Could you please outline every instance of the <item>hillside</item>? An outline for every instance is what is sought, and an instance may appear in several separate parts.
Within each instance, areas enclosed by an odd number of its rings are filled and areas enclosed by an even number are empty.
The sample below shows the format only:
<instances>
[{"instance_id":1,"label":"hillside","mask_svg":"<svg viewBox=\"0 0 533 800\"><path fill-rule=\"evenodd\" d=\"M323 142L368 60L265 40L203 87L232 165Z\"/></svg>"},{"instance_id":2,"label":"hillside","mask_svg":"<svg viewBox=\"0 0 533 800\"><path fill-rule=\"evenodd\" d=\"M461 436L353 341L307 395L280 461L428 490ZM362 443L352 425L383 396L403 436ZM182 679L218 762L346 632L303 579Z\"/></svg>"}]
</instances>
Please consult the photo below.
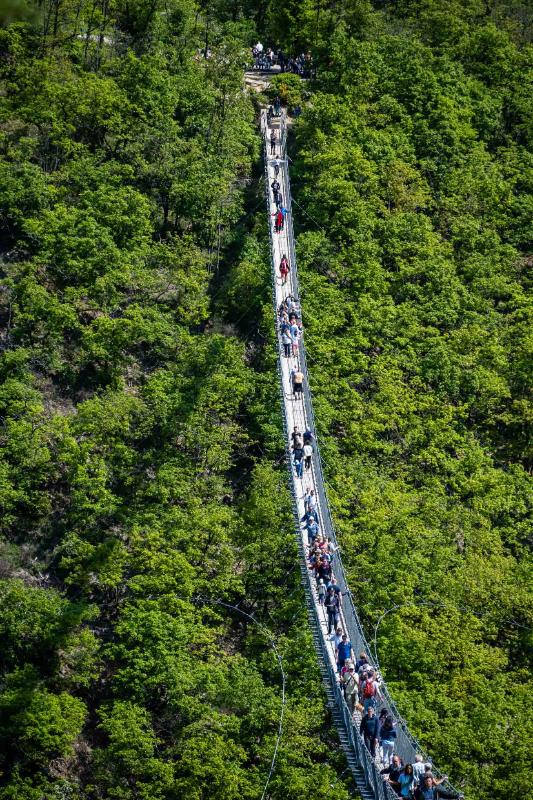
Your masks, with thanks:
<instances>
[{"instance_id":1,"label":"hillside","mask_svg":"<svg viewBox=\"0 0 533 800\"><path fill-rule=\"evenodd\" d=\"M323 694L303 601L286 472L278 394L257 102L243 88L243 73L256 37L289 53L312 52L314 79L275 78L270 91L303 111L293 122L290 144L306 344L329 491L354 597L400 710L423 743L471 799L530 795L531 693L531 369L530 298L532 194L531 13L526 2L375 2L259 4L46 0L40 4L6 3L0 20L1 86L0 221L1 232L0 473L0 800L244 800L263 796L276 800L347 799L351 786ZM279 753L271 771L281 715L280 655L287 691Z\"/></svg>"}]
</instances>

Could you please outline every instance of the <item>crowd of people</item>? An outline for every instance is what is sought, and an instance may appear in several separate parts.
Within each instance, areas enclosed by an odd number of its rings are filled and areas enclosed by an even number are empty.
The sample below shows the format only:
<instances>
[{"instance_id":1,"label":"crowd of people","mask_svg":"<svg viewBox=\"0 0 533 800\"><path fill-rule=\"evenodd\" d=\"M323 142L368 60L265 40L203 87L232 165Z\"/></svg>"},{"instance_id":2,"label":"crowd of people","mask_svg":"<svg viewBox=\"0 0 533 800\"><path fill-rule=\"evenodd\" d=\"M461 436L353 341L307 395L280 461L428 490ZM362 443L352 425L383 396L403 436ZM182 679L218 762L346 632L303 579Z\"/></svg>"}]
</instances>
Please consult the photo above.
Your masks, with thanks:
<instances>
[{"instance_id":1,"label":"crowd of people","mask_svg":"<svg viewBox=\"0 0 533 800\"><path fill-rule=\"evenodd\" d=\"M416 756L413 763L404 763L395 751L398 737L397 724L390 712L384 705L378 671L369 661L366 652L362 652L356 657L344 623L343 610L343 593L333 572L333 557L338 548L330 537L326 537L322 531L316 494L311 486L303 492L304 515L301 520L307 545L306 550L311 579L315 582L318 603L324 614L328 635L334 654L339 682L348 708L370 755L379 767L381 775L399 797L405 800L434 800L463 797L441 786L448 776L437 778L432 771L431 764L420 755ZM290 283L277 310L280 342L283 358L296 358L295 366L289 371L293 400L303 399L304 374L300 366L299 351L303 328L300 304L292 292ZM314 434L308 429L301 431L296 424L289 437L295 477L303 481L311 473L314 450ZM269 163L274 166L274 179L270 186L275 207L275 231L283 230L283 200L279 180L279 162L271 158ZM279 261L279 285L286 287L292 267L284 252ZM271 138L271 156L276 154L276 135ZM282 216L281 228L278 224L278 215Z\"/></svg>"},{"instance_id":2,"label":"crowd of people","mask_svg":"<svg viewBox=\"0 0 533 800\"><path fill-rule=\"evenodd\" d=\"M308 78L312 76L313 72L313 64L310 52L300 54L295 57L288 56L280 47L275 52L272 47L265 48L259 40L252 48L253 63L254 69L262 71L270 71L278 64L281 72L289 72L299 75L303 78Z\"/></svg>"}]
</instances>

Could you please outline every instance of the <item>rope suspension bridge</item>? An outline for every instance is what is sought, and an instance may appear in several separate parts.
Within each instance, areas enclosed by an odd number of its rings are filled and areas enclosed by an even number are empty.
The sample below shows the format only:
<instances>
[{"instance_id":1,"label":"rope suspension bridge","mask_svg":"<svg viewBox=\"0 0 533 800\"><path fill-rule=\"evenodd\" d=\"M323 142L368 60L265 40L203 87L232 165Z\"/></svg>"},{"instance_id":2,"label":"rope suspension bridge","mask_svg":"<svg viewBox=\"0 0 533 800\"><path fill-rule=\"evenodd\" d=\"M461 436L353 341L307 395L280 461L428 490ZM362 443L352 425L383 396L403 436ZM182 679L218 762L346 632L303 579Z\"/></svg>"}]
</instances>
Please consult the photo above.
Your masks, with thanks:
<instances>
[{"instance_id":1,"label":"rope suspension bridge","mask_svg":"<svg viewBox=\"0 0 533 800\"><path fill-rule=\"evenodd\" d=\"M397 800L397 794L380 773L381 764L377 757L373 758L359 734L360 712L352 713L344 697L338 674L334 646L328 631L327 616L323 605L319 602L316 583L308 565L307 549L309 542L304 522L306 493L314 489L319 527L322 534L333 542L332 571L343 598L340 614L341 625L352 644L354 652L370 652L347 582L326 492L308 377L305 346L301 338L295 354L284 356L279 327L278 310L286 297L300 298L292 218L292 202L287 153L287 127L285 115L269 119L264 109L260 118L264 145L264 174L270 237L273 305L278 341L278 369L287 463L290 471L291 490L302 581L313 639L332 717L351 772L359 793L364 800ZM396 721L395 752L405 764L415 762L416 755L422 752L419 744L411 734L398 712L382 680L379 686L382 697L376 703L376 714L384 708ZM314 436L314 450L311 466L299 478L292 467L291 434L296 425L301 432L311 430ZM285 211L283 229L273 231L277 210L270 187L275 178L279 183ZM283 282L279 276L279 264L285 254L291 269ZM304 377L302 393L294 393L294 372L300 372ZM275 153L269 153L271 136L274 129L276 137ZM452 787L443 781L445 791L458 795ZM434 775L439 773L433 768Z\"/></svg>"}]
</instances>

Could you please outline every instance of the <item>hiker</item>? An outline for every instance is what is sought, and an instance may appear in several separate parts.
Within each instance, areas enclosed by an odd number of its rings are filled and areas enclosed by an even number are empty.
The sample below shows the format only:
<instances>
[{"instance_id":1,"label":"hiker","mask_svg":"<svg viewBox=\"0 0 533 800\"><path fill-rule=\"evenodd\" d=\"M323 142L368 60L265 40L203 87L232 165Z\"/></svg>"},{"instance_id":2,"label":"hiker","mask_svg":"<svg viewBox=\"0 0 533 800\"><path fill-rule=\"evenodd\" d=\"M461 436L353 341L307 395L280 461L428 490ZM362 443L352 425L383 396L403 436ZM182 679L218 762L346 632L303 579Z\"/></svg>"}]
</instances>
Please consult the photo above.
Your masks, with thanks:
<instances>
[{"instance_id":1,"label":"hiker","mask_svg":"<svg viewBox=\"0 0 533 800\"><path fill-rule=\"evenodd\" d=\"M313 448L311 444L307 443L303 446L304 458L304 467L307 472L311 467L312 456L313 452Z\"/></svg>"},{"instance_id":2,"label":"hiker","mask_svg":"<svg viewBox=\"0 0 533 800\"><path fill-rule=\"evenodd\" d=\"M290 332L292 343L292 355L297 357L298 353L299 341L300 332L298 326L294 320L290 327Z\"/></svg>"},{"instance_id":3,"label":"hiker","mask_svg":"<svg viewBox=\"0 0 533 800\"><path fill-rule=\"evenodd\" d=\"M363 737L365 745L374 759L376 755L376 747L379 735L379 721L375 714L375 710L373 706L369 706L368 710L361 720L360 729L360 733Z\"/></svg>"},{"instance_id":4,"label":"hiker","mask_svg":"<svg viewBox=\"0 0 533 800\"><path fill-rule=\"evenodd\" d=\"M319 605L323 606L325 601L326 593L326 587L323 579L319 579L318 592L318 599Z\"/></svg>"},{"instance_id":5,"label":"hiker","mask_svg":"<svg viewBox=\"0 0 533 800\"><path fill-rule=\"evenodd\" d=\"M304 445L307 444L312 444L314 438L312 433L310 429L306 429L306 430L303 435L303 439Z\"/></svg>"},{"instance_id":6,"label":"hiker","mask_svg":"<svg viewBox=\"0 0 533 800\"><path fill-rule=\"evenodd\" d=\"M317 537L319 533L319 527L317 521L312 517L307 526L307 533L310 544L314 543L314 542Z\"/></svg>"},{"instance_id":7,"label":"hiker","mask_svg":"<svg viewBox=\"0 0 533 800\"><path fill-rule=\"evenodd\" d=\"M280 185L276 178L271 184L271 188L273 193L273 198L274 202L278 207L278 197L280 189Z\"/></svg>"},{"instance_id":8,"label":"hiker","mask_svg":"<svg viewBox=\"0 0 533 800\"><path fill-rule=\"evenodd\" d=\"M278 115L279 117L281 110L281 101L279 97L280 96L276 96L273 103L274 107L274 111L277 117Z\"/></svg>"},{"instance_id":9,"label":"hiker","mask_svg":"<svg viewBox=\"0 0 533 800\"><path fill-rule=\"evenodd\" d=\"M291 372L291 379L294 398L295 400L302 397L304 380L305 378L302 372L294 368Z\"/></svg>"},{"instance_id":10,"label":"hiker","mask_svg":"<svg viewBox=\"0 0 533 800\"><path fill-rule=\"evenodd\" d=\"M382 769L379 773L385 776L384 780L395 782L398 781L399 776L403 767L401 759L398 755L394 755L390 764Z\"/></svg>"},{"instance_id":11,"label":"hiker","mask_svg":"<svg viewBox=\"0 0 533 800\"><path fill-rule=\"evenodd\" d=\"M341 641L338 646L336 655L337 661L337 667L339 672L340 672L346 661L351 659L353 654L352 649L352 645L346 633L344 633Z\"/></svg>"},{"instance_id":12,"label":"hiker","mask_svg":"<svg viewBox=\"0 0 533 800\"><path fill-rule=\"evenodd\" d=\"M358 659L356 662L355 667L358 672L360 672L362 667L364 667L368 668L369 663L368 660L366 653L363 651L361 651Z\"/></svg>"},{"instance_id":13,"label":"hiker","mask_svg":"<svg viewBox=\"0 0 533 800\"><path fill-rule=\"evenodd\" d=\"M291 439L293 447L303 447L302 433L300 431L297 425L295 425L291 434Z\"/></svg>"},{"instance_id":14,"label":"hiker","mask_svg":"<svg viewBox=\"0 0 533 800\"><path fill-rule=\"evenodd\" d=\"M346 669L343 673L342 678L345 699L352 715L354 714L358 693L358 678L355 672L353 662L349 659L346 663Z\"/></svg>"},{"instance_id":15,"label":"hiker","mask_svg":"<svg viewBox=\"0 0 533 800\"><path fill-rule=\"evenodd\" d=\"M273 161L274 173L276 179L278 178L280 169L281 162L277 159Z\"/></svg>"},{"instance_id":16,"label":"hiker","mask_svg":"<svg viewBox=\"0 0 533 800\"><path fill-rule=\"evenodd\" d=\"M288 209L286 207L282 206L281 205L280 211L282 215L281 230L283 230L284 229L285 219L288 213Z\"/></svg>"},{"instance_id":17,"label":"hiker","mask_svg":"<svg viewBox=\"0 0 533 800\"><path fill-rule=\"evenodd\" d=\"M389 781L399 796L407 800L411 797L414 786L414 777L412 764L408 763L403 768L399 775L397 780L392 780L389 776Z\"/></svg>"},{"instance_id":18,"label":"hiker","mask_svg":"<svg viewBox=\"0 0 533 800\"><path fill-rule=\"evenodd\" d=\"M336 596L332 589L329 589L326 596L325 602L325 606L327 611L328 617L328 634L331 634L332 629L334 629L337 623L338 613L338 601Z\"/></svg>"},{"instance_id":19,"label":"hiker","mask_svg":"<svg viewBox=\"0 0 533 800\"><path fill-rule=\"evenodd\" d=\"M303 475L303 460L304 456L303 453L303 449L299 447L293 449L294 465L297 478L302 479Z\"/></svg>"},{"instance_id":20,"label":"hiker","mask_svg":"<svg viewBox=\"0 0 533 800\"><path fill-rule=\"evenodd\" d=\"M420 754L415 755L415 760L413 764L413 773L416 785L420 785L423 779L425 767L423 756Z\"/></svg>"},{"instance_id":21,"label":"hiker","mask_svg":"<svg viewBox=\"0 0 533 800\"><path fill-rule=\"evenodd\" d=\"M361 686L363 702L365 713L370 705L376 707L376 697L382 698L379 687L374 675L373 670L368 670L366 679Z\"/></svg>"},{"instance_id":22,"label":"hiker","mask_svg":"<svg viewBox=\"0 0 533 800\"><path fill-rule=\"evenodd\" d=\"M279 209L281 209L283 205L283 198L281 192L278 192L278 194L276 200L275 199L276 207Z\"/></svg>"},{"instance_id":23,"label":"hiker","mask_svg":"<svg viewBox=\"0 0 533 800\"><path fill-rule=\"evenodd\" d=\"M271 131L270 140L270 154L275 156L276 152L276 140L277 142L276 132L273 128Z\"/></svg>"},{"instance_id":24,"label":"hiker","mask_svg":"<svg viewBox=\"0 0 533 800\"><path fill-rule=\"evenodd\" d=\"M397 734L394 721L391 715L387 715L385 721L380 730L380 741L382 752L382 760L385 766L389 766L392 762Z\"/></svg>"},{"instance_id":25,"label":"hiker","mask_svg":"<svg viewBox=\"0 0 533 800\"><path fill-rule=\"evenodd\" d=\"M282 280L282 286L286 283L288 275L290 271L289 261L284 253L280 261L279 269Z\"/></svg>"},{"instance_id":26,"label":"hiker","mask_svg":"<svg viewBox=\"0 0 533 800\"><path fill-rule=\"evenodd\" d=\"M320 559L317 563L317 567L316 571L317 575L317 579L322 578L326 584L330 582L332 568L330 562L322 555ZM339 608L338 599L334 593L336 600L337 609Z\"/></svg>"},{"instance_id":27,"label":"hiker","mask_svg":"<svg viewBox=\"0 0 533 800\"><path fill-rule=\"evenodd\" d=\"M290 334L290 329L288 323L285 328L282 327L281 337L284 351L284 355L287 359L291 356L292 342L292 338Z\"/></svg>"},{"instance_id":28,"label":"hiker","mask_svg":"<svg viewBox=\"0 0 533 800\"><path fill-rule=\"evenodd\" d=\"M445 798L461 800L464 796L464 795L440 789L434 778L430 775L425 775L421 786L417 787L414 791L414 800L440 800L440 798Z\"/></svg>"},{"instance_id":29,"label":"hiker","mask_svg":"<svg viewBox=\"0 0 533 800\"><path fill-rule=\"evenodd\" d=\"M311 489L307 497L306 506L306 511L310 514L314 515L316 520L318 521L317 510L316 512L317 506L317 502L315 493L315 489Z\"/></svg>"},{"instance_id":30,"label":"hiker","mask_svg":"<svg viewBox=\"0 0 533 800\"><path fill-rule=\"evenodd\" d=\"M283 230L284 222L284 217L282 211L279 209L272 215L275 219L274 224L275 232L279 233Z\"/></svg>"}]
</instances>

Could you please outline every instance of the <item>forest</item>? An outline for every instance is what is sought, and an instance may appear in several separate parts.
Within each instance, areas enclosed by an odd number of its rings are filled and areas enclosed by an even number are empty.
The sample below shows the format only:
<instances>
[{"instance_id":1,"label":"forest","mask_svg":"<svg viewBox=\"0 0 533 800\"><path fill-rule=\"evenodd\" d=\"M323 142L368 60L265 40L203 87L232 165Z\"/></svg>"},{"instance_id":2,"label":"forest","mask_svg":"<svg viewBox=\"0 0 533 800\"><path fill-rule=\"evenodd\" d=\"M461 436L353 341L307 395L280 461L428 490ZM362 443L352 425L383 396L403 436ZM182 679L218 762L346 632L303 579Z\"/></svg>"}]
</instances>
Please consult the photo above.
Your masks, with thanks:
<instances>
[{"instance_id":1,"label":"forest","mask_svg":"<svg viewBox=\"0 0 533 800\"><path fill-rule=\"evenodd\" d=\"M302 111L291 127L290 148L298 260L311 386L333 513L356 605L399 709L425 748L469 800L531 797L533 594L531 590L531 294L533 198L533 12L526 0L306 0L276 5L268 0L5 0L0 9L0 596L0 800L252 800L348 799L353 788L326 703L303 602L279 406L258 108L263 99L245 92L243 77L254 41L313 55L313 80L283 75L273 79L269 94Z\"/></svg>"}]
</instances>

